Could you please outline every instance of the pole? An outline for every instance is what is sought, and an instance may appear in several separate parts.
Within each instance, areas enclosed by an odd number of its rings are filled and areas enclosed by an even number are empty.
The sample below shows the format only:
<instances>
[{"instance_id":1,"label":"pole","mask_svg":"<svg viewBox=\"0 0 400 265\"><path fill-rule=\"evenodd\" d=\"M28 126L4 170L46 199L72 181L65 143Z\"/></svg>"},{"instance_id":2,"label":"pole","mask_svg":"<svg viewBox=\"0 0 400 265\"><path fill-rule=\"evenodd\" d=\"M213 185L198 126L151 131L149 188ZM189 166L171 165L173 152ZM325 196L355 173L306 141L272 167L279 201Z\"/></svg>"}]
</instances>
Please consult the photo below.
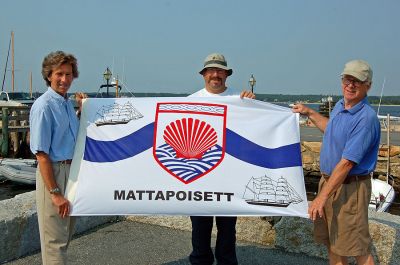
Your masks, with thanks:
<instances>
[{"instance_id":1,"label":"pole","mask_svg":"<svg viewBox=\"0 0 400 265\"><path fill-rule=\"evenodd\" d=\"M120 97L118 95L118 76L116 79L116 98Z\"/></svg>"},{"instance_id":2,"label":"pole","mask_svg":"<svg viewBox=\"0 0 400 265\"><path fill-rule=\"evenodd\" d=\"M2 138L1 149L1 153L2 157L7 157L8 153L8 143L9 145L8 138L8 125L9 121L8 116L8 108L4 108L3 106L2 111Z\"/></svg>"},{"instance_id":3,"label":"pole","mask_svg":"<svg viewBox=\"0 0 400 265\"><path fill-rule=\"evenodd\" d=\"M7 57L5 66L4 71L2 86L1 92L2 91L4 91L4 86L6 75L7 69L9 58L10 49L11 45L11 37L10 39L8 49Z\"/></svg>"},{"instance_id":4,"label":"pole","mask_svg":"<svg viewBox=\"0 0 400 265\"><path fill-rule=\"evenodd\" d=\"M330 117L331 109L331 102L332 101L328 100L328 119Z\"/></svg>"},{"instance_id":5,"label":"pole","mask_svg":"<svg viewBox=\"0 0 400 265\"><path fill-rule=\"evenodd\" d=\"M14 65L14 33L12 30L11 34L12 44L12 92L14 92L14 84L15 86L14 80L15 82L14 77L14 68L15 70Z\"/></svg>"},{"instance_id":6,"label":"pole","mask_svg":"<svg viewBox=\"0 0 400 265\"><path fill-rule=\"evenodd\" d=\"M107 99L109 96L109 81L110 80L106 79L107 91Z\"/></svg>"},{"instance_id":7,"label":"pole","mask_svg":"<svg viewBox=\"0 0 400 265\"><path fill-rule=\"evenodd\" d=\"M390 170L390 114L387 114L387 184L389 180Z\"/></svg>"},{"instance_id":8,"label":"pole","mask_svg":"<svg viewBox=\"0 0 400 265\"><path fill-rule=\"evenodd\" d=\"M379 115L380 108L381 106L381 102L383 94L384 86L385 86L385 82L386 78L384 76L383 85L382 83L380 98L378 107L377 111L377 115Z\"/></svg>"},{"instance_id":9,"label":"pole","mask_svg":"<svg viewBox=\"0 0 400 265\"><path fill-rule=\"evenodd\" d=\"M32 72L30 72L30 97L32 100L33 96L32 81Z\"/></svg>"},{"instance_id":10,"label":"pole","mask_svg":"<svg viewBox=\"0 0 400 265\"><path fill-rule=\"evenodd\" d=\"M251 87L251 92L254 93L254 87L256 83L256 81L252 73L249 81L248 81Z\"/></svg>"}]
</instances>

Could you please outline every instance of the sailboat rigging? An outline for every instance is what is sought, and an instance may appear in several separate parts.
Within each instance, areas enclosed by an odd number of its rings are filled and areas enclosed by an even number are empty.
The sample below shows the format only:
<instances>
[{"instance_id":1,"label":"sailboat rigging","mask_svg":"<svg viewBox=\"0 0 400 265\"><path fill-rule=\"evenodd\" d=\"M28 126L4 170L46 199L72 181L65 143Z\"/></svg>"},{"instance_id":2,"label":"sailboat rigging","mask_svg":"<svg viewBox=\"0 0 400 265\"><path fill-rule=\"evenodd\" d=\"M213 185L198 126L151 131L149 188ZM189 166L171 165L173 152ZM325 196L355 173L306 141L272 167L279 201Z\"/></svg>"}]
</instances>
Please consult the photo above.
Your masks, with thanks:
<instances>
[{"instance_id":1,"label":"sailboat rigging","mask_svg":"<svg viewBox=\"0 0 400 265\"><path fill-rule=\"evenodd\" d=\"M4 70L2 85L2 87L1 91L4 91L4 86L6 75L8 63L10 50L11 44L11 38L10 38L8 50L6 62Z\"/></svg>"}]
</instances>

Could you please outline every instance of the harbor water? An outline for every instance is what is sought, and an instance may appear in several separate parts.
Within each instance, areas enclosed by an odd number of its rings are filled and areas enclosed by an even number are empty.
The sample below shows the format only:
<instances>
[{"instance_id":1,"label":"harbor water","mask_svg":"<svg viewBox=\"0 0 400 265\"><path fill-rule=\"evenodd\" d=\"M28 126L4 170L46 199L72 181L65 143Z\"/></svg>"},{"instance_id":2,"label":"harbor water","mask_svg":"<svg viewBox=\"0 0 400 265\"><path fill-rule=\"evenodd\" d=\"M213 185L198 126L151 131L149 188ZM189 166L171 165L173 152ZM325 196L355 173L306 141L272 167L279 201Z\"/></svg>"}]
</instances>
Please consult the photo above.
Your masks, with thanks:
<instances>
[{"instance_id":1,"label":"harbor water","mask_svg":"<svg viewBox=\"0 0 400 265\"><path fill-rule=\"evenodd\" d=\"M379 114L380 115L387 116L385 115L389 114L392 116L400 117L400 106L398 105L381 105L380 107L377 105L372 105L373 109ZM305 105L317 111L319 110L320 103L306 103L303 105ZM289 107L289 104L283 103L278 103L278 105L286 107ZM379 109L379 113L378 113L378 109Z\"/></svg>"}]
</instances>

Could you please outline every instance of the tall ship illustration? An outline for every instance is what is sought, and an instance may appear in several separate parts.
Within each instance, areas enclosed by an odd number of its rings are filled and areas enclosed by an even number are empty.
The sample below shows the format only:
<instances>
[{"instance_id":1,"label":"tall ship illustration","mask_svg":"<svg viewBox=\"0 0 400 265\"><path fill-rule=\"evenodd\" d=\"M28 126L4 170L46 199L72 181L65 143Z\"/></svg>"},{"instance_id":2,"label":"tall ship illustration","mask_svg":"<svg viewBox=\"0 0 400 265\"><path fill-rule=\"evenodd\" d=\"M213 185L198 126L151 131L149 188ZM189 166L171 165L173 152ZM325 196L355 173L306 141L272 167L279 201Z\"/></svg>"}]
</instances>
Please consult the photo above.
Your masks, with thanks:
<instances>
[{"instance_id":1,"label":"tall ship illustration","mask_svg":"<svg viewBox=\"0 0 400 265\"><path fill-rule=\"evenodd\" d=\"M107 125L111 125L126 124L130 121L139 119L144 116L135 108L133 106L130 101L122 105L117 103L110 105L104 106L97 112L95 124L98 126Z\"/></svg>"},{"instance_id":2,"label":"tall ship illustration","mask_svg":"<svg viewBox=\"0 0 400 265\"><path fill-rule=\"evenodd\" d=\"M276 181L265 175L257 178L252 177L247 184L243 195L243 199L249 204L263 206L288 207L292 203L296 204L303 201L300 196L295 190L287 181L285 178L281 177Z\"/></svg>"}]
</instances>

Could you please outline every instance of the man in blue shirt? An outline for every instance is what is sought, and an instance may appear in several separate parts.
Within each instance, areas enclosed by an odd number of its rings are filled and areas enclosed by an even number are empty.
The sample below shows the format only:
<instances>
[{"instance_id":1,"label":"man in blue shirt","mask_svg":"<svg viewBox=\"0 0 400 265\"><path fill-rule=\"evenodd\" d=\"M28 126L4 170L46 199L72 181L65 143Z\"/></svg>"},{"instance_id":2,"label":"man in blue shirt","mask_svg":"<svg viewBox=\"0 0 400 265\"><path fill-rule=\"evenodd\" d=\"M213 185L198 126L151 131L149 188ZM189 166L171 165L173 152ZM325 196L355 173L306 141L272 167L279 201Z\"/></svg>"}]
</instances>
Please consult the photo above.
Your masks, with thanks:
<instances>
[{"instance_id":1,"label":"man in blue shirt","mask_svg":"<svg viewBox=\"0 0 400 265\"><path fill-rule=\"evenodd\" d=\"M74 220L69 216L70 208L70 203L64 196L65 189L68 178L79 126L79 122L71 102L67 97L67 93L74 79L78 77L77 60L73 55L58 51L47 54L42 64L42 75L48 87L47 91L34 102L30 112L30 149L35 154L38 161L38 168L36 174L36 198L43 264L66 264L66 251L73 232ZM78 103L80 107L83 94L77 93Z\"/></svg>"},{"instance_id":2,"label":"man in blue shirt","mask_svg":"<svg viewBox=\"0 0 400 265\"><path fill-rule=\"evenodd\" d=\"M368 226L368 209L371 193L371 184L370 173L375 169L380 138L380 125L376 113L367 102L367 93L371 87L372 81L372 70L367 62L360 60L354 60L347 63L342 73L342 88L343 98L337 103L332 112L329 119L321 115L317 112L301 104L297 104L293 107L293 111L307 116L324 134L320 157L320 169L322 175L317 196L311 204L308 211L311 218L314 222L314 236L316 241L327 246L329 254L330 264L348 264L348 256L356 257L357 264L375 264L371 252L371 239Z\"/></svg>"}]
</instances>

